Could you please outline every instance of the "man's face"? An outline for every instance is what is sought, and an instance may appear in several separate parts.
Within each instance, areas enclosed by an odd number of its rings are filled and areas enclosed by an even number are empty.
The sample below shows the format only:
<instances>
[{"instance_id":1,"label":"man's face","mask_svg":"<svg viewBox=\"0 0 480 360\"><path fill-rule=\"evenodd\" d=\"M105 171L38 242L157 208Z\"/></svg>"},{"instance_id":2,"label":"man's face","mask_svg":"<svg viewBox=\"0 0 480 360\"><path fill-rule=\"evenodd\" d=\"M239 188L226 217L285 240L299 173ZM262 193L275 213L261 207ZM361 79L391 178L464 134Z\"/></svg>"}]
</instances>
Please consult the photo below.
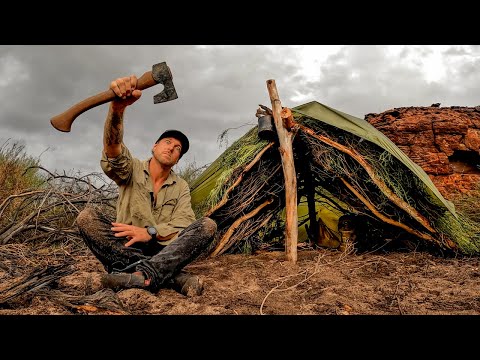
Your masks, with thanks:
<instances>
[{"instance_id":1,"label":"man's face","mask_svg":"<svg viewBox=\"0 0 480 360\"><path fill-rule=\"evenodd\" d=\"M172 167L177 163L179 159L181 154L182 148L181 142L177 139L172 137L167 137L162 139L157 143L153 145L152 153L154 157L159 163L163 165Z\"/></svg>"}]
</instances>

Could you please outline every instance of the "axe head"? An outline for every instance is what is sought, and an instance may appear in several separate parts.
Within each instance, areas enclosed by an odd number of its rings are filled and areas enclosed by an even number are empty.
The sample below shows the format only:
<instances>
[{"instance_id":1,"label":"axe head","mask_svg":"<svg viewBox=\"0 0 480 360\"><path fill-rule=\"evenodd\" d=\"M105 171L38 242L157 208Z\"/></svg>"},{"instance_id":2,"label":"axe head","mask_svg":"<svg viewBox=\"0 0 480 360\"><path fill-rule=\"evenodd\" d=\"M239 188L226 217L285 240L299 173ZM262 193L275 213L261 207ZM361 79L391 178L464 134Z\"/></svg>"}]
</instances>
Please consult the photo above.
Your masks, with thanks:
<instances>
[{"instance_id":1,"label":"axe head","mask_svg":"<svg viewBox=\"0 0 480 360\"><path fill-rule=\"evenodd\" d=\"M162 62L152 66L152 76L155 81L159 83L163 84L164 88L160 93L154 96L154 104L161 103L173 100L178 98L176 90L174 86L171 72L169 68L166 64L166 62Z\"/></svg>"}]
</instances>

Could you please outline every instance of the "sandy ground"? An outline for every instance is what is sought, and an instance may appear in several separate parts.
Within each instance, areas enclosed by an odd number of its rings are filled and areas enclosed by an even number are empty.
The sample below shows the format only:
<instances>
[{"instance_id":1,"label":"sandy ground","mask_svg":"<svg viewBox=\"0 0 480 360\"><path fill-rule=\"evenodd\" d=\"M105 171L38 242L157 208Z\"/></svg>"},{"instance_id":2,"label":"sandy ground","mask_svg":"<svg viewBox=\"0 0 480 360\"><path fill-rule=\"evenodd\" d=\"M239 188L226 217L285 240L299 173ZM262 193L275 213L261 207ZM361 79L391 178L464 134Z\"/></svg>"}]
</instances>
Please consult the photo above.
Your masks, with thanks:
<instances>
[{"instance_id":1,"label":"sandy ground","mask_svg":"<svg viewBox=\"0 0 480 360\"><path fill-rule=\"evenodd\" d=\"M442 258L423 252L355 253L344 253L329 249L299 248L297 264L286 261L284 251L264 251L251 255L222 255L214 258L202 259L188 265L186 269L204 279L205 289L201 296L187 297L171 289L162 289L157 293L139 289L129 289L116 292L101 287L100 276L104 271L100 263L87 251L69 257L69 273L41 287L26 291L5 301L9 286L20 283L27 276L13 270L12 262L4 261L0 269L0 315L144 315L148 314L165 315L480 315L480 281L479 258Z\"/></svg>"}]
</instances>

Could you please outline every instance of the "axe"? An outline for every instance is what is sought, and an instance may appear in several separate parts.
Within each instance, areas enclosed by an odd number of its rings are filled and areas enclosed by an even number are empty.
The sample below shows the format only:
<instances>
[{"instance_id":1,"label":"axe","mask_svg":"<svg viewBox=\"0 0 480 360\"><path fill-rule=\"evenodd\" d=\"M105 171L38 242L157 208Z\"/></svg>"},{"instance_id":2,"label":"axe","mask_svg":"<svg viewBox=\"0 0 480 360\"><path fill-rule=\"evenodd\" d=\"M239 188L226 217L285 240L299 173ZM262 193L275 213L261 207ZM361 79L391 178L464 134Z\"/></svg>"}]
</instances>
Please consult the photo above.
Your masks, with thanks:
<instances>
[{"instance_id":1,"label":"axe","mask_svg":"<svg viewBox=\"0 0 480 360\"><path fill-rule=\"evenodd\" d=\"M154 96L154 104L170 101L178 98L173 82L171 71L164 61L152 66L152 70L145 73L138 79L136 89L143 90L153 86L159 83L163 84L164 88L160 93ZM111 101L117 96L112 89L108 90L88 98L74 105L64 112L51 118L50 121L54 128L63 132L70 132L72 124L77 117L84 112L92 108Z\"/></svg>"}]
</instances>

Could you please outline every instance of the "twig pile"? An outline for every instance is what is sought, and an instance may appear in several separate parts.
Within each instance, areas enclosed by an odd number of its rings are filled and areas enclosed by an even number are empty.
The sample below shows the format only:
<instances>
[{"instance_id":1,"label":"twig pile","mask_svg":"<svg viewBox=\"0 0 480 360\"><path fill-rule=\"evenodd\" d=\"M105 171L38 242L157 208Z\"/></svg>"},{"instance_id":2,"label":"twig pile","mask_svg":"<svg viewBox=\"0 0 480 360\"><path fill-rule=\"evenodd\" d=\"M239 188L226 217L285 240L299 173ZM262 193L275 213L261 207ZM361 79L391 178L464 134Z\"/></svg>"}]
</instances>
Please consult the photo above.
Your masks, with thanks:
<instances>
[{"instance_id":1,"label":"twig pile","mask_svg":"<svg viewBox=\"0 0 480 360\"><path fill-rule=\"evenodd\" d=\"M29 167L43 170L46 174L44 183L37 189L11 195L0 202L0 307L10 306L14 300L27 293L37 296L46 296L76 312L94 312L98 307L116 313L123 313L119 300L104 292L86 296L78 296L65 294L55 289L58 279L71 274L75 271L76 256L86 256L89 251L82 240L75 224L76 215L88 204L100 207L104 213L115 211L115 202L118 195L116 186L111 183L107 184L102 176L95 173L82 176L72 176L65 174L54 174L39 166Z\"/></svg>"}]
</instances>

